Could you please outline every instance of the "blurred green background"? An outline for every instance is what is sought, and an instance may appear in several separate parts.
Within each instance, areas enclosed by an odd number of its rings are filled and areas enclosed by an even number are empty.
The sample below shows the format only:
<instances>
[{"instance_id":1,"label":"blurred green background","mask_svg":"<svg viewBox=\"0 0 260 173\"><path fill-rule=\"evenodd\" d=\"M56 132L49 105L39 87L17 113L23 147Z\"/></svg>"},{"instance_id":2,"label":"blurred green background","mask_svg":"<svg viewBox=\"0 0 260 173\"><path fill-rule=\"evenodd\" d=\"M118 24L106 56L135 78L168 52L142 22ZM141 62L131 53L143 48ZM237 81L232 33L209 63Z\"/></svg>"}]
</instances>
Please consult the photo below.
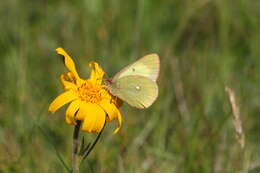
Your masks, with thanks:
<instances>
[{"instance_id":1,"label":"blurred green background","mask_svg":"<svg viewBox=\"0 0 260 173\"><path fill-rule=\"evenodd\" d=\"M161 71L158 83L160 90L159 98L150 109L138 110L126 104L121 108L124 120L120 134L111 135L115 124L108 125L96 147L82 167L81 172L109 173L113 172L126 173L243 173L260 173L260 106L260 47L260 1L238 0L134 0L128 1L112 0L108 1L96 0L80 0L76 1L62 0L49 1L45 0L32 1L28 0L2 0L0 4L0 108L0 173L66 172L57 155L56 150L62 157L70 165L71 151L71 138L73 127L64 123L65 108L52 115L47 111L49 103L63 90L58 76L66 70L60 58L55 52L55 48L62 47L74 58L76 65L81 76L88 77L88 62L94 60L98 62L110 77L126 65L149 53L159 53L161 60ZM232 120L232 113L225 90L225 85L229 85L234 90L240 110L245 138L245 149L241 149L235 137L235 132ZM91 141L96 135L85 133L86 140Z\"/></svg>"}]
</instances>

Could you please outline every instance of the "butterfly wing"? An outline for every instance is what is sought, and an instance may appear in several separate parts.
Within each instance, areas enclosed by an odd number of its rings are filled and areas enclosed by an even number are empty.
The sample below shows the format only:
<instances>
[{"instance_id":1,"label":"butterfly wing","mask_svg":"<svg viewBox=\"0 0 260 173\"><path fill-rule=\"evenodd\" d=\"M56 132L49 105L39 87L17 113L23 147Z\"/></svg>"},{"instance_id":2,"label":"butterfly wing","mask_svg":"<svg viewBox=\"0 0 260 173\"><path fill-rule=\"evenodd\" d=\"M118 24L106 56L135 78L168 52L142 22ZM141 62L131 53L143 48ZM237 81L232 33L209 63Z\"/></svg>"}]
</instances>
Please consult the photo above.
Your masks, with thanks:
<instances>
[{"instance_id":1,"label":"butterfly wing","mask_svg":"<svg viewBox=\"0 0 260 173\"><path fill-rule=\"evenodd\" d=\"M113 77L113 81L115 81L125 76L133 75L137 75L146 77L154 81L156 81L158 77L159 74L160 64L159 56L156 54L150 54L141 58L135 62L127 66L120 71Z\"/></svg>"},{"instance_id":2,"label":"butterfly wing","mask_svg":"<svg viewBox=\"0 0 260 173\"><path fill-rule=\"evenodd\" d=\"M129 104L130 105L141 109L146 108L152 105L152 104L156 99L158 95L158 87L156 83L148 78L141 76L133 75L135 76L131 75L129 76L125 76L120 78L110 85L108 87L109 91L114 95L118 97Z\"/></svg>"}]
</instances>

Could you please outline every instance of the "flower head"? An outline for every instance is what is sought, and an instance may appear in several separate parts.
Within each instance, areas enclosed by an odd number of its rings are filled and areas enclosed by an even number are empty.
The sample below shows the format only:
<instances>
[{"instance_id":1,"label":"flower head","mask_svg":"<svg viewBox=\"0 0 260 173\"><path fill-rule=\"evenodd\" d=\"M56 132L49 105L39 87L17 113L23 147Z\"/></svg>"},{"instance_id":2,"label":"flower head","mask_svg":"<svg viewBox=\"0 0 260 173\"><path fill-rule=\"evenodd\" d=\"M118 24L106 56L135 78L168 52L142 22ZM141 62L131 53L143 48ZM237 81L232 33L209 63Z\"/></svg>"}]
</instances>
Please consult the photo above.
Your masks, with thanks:
<instances>
[{"instance_id":1,"label":"flower head","mask_svg":"<svg viewBox=\"0 0 260 173\"><path fill-rule=\"evenodd\" d=\"M70 72L65 73L60 76L61 82L64 88L65 92L61 94L51 103L49 107L49 111L53 113L57 111L59 108L68 103L70 103L66 111L66 116L65 121L70 125L75 125L77 120L83 121L81 130L88 132L100 132L104 126L105 122L109 122L117 118L118 126L113 133L115 133L119 130L121 126L122 118L121 114L118 108L120 107L120 100L110 94L107 89L105 85L102 85L102 80L104 72L100 66L95 62L90 62L89 65L91 69L91 73L89 79L86 80L79 77L74 63L71 57L61 48L57 48L56 50L58 54L62 55L64 58L65 65Z\"/></svg>"}]
</instances>

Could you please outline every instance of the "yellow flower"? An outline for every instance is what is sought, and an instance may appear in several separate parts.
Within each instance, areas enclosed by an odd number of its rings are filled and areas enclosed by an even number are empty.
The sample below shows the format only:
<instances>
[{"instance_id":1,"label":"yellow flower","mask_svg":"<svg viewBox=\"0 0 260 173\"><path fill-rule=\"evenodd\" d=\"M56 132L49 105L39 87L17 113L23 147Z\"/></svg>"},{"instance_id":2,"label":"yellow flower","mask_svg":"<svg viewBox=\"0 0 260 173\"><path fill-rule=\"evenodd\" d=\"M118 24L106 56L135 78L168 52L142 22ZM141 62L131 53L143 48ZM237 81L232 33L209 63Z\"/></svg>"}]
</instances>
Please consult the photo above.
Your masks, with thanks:
<instances>
[{"instance_id":1,"label":"yellow flower","mask_svg":"<svg viewBox=\"0 0 260 173\"><path fill-rule=\"evenodd\" d=\"M69 72L62 74L60 78L62 83L64 87L65 92L61 94L51 103L49 107L49 111L53 113L65 104L70 103L66 111L66 116L65 121L70 125L75 125L77 120L83 121L81 130L88 132L100 132L104 126L105 122L109 122L117 118L118 126L113 133L115 133L121 128L122 117L118 108L121 106L120 100L110 94L106 88L106 86L102 84L102 80L104 72L100 66L95 62L90 62L89 64L91 71L90 78L86 80L80 78L76 70L74 62L70 56L61 48L57 48L56 50L58 54L62 55L64 58L65 65L69 71Z\"/></svg>"}]
</instances>

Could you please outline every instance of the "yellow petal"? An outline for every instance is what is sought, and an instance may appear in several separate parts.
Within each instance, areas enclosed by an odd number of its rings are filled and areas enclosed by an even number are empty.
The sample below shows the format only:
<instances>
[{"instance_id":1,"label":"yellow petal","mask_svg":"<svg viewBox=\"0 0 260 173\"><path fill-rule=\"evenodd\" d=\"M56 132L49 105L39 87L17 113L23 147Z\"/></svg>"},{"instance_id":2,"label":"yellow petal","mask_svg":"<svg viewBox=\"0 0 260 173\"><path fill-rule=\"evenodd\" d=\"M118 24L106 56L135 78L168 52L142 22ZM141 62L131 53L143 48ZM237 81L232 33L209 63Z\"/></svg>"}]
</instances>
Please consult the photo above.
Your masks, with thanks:
<instances>
[{"instance_id":1,"label":"yellow petal","mask_svg":"<svg viewBox=\"0 0 260 173\"><path fill-rule=\"evenodd\" d=\"M100 92L103 98L106 98L104 99L110 100L110 103L116 104L114 105L118 108L122 106L123 102L122 100L115 96L111 95L108 91L107 86L103 85L101 85L101 89L102 88Z\"/></svg>"},{"instance_id":2,"label":"yellow petal","mask_svg":"<svg viewBox=\"0 0 260 173\"><path fill-rule=\"evenodd\" d=\"M62 55L64 58L65 65L68 69L68 70L72 72L72 73L75 77L77 81L75 82L81 81L81 80L76 70L76 68L73 60L67 53L63 48L57 48L56 50L58 54Z\"/></svg>"},{"instance_id":3,"label":"yellow petal","mask_svg":"<svg viewBox=\"0 0 260 173\"><path fill-rule=\"evenodd\" d=\"M93 107L91 106L95 104L84 102L86 101L82 101L78 112L76 116L76 119L79 120L83 121L87 115L88 114L91 112L89 110Z\"/></svg>"},{"instance_id":4,"label":"yellow petal","mask_svg":"<svg viewBox=\"0 0 260 173\"><path fill-rule=\"evenodd\" d=\"M68 75L70 72L69 73L65 73L60 76L60 79L63 86L65 90L67 90L71 89L76 88L76 85L72 82L70 82L74 80L73 79L69 80L70 76L69 78Z\"/></svg>"},{"instance_id":5,"label":"yellow petal","mask_svg":"<svg viewBox=\"0 0 260 173\"><path fill-rule=\"evenodd\" d=\"M105 99L101 101L99 105L102 107L107 114L108 116L107 118L108 122L112 121L113 119L117 118L118 114L118 108L113 104L112 104L110 100L106 99Z\"/></svg>"},{"instance_id":6,"label":"yellow petal","mask_svg":"<svg viewBox=\"0 0 260 173\"><path fill-rule=\"evenodd\" d=\"M78 110L80 106L80 100L76 100L71 103L70 104L67 109L66 112L66 122L70 125L76 125L76 122L74 120L75 114Z\"/></svg>"},{"instance_id":7,"label":"yellow petal","mask_svg":"<svg viewBox=\"0 0 260 173\"><path fill-rule=\"evenodd\" d=\"M100 66L95 62L93 61L89 63L89 66L92 68L90 78L91 81L98 85L101 85L103 76L104 76L104 72Z\"/></svg>"},{"instance_id":8,"label":"yellow petal","mask_svg":"<svg viewBox=\"0 0 260 173\"><path fill-rule=\"evenodd\" d=\"M118 114L117 118L118 122L117 120L118 124L118 126L113 132L113 134L117 133L120 129L122 124L122 116L120 111L118 109Z\"/></svg>"},{"instance_id":9,"label":"yellow petal","mask_svg":"<svg viewBox=\"0 0 260 173\"><path fill-rule=\"evenodd\" d=\"M118 126L114 131L113 133L117 133L121 127L122 121L122 116L119 110L115 104L111 103L111 101L106 99L107 100L102 100L100 103L100 105L104 110L107 114L108 115L107 117L107 121L109 122L117 118Z\"/></svg>"},{"instance_id":10,"label":"yellow petal","mask_svg":"<svg viewBox=\"0 0 260 173\"><path fill-rule=\"evenodd\" d=\"M71 91L67 91L61 94L57 97L55 99L50 105L48 110L53 113L57 111L55 110L57 110L64 105L74 100L78 97L77 95L74 91L70 90Z\"/></svg>"},{"instance_id":11,"label":"yellow petal","mask_svg":"<svg viewBox=\"0 0 260 173\"><path fill-rule=\"evenodd\" d=\"M83 121L82 130L88 132L97 132L97 133L101 131L104 125L106 115L102 108L95 104L83 102L82 103L78 112L76 116L76 119L81 120Z\"/></svg>"}]
</instances>

